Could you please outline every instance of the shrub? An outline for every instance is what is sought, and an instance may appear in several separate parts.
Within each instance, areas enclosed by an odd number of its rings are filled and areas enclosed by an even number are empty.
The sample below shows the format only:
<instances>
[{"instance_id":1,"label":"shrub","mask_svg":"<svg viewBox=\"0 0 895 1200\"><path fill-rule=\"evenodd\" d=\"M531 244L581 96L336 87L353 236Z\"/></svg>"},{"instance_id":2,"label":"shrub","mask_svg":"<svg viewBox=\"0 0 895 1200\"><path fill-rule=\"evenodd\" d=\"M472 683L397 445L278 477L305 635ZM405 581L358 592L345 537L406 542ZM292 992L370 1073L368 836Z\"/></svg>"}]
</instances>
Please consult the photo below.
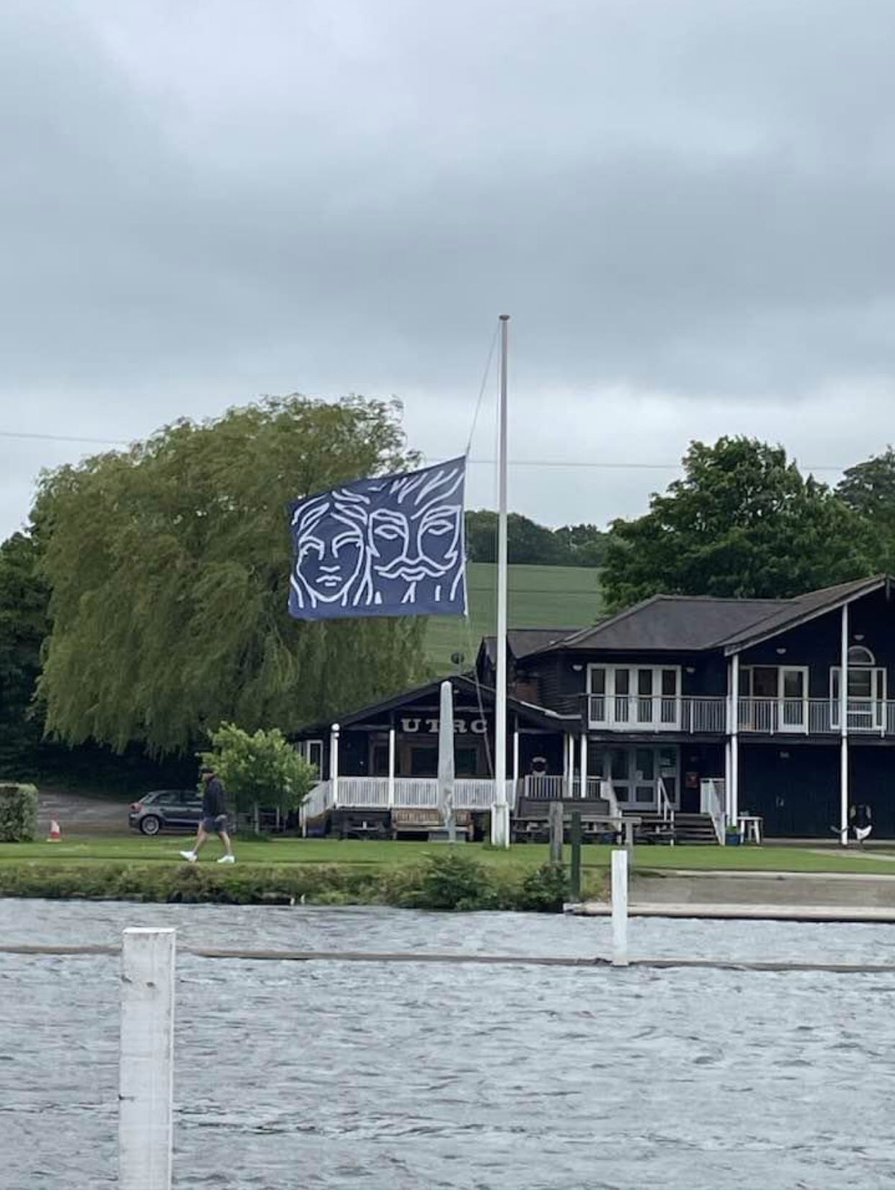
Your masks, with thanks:
<instances>
[{"instance_id":1,"label":"shrub","mask_svg":"<svg viewBox=\"0 0 895 1200\"><path fill-rule=\"evenodd\" d=\"M30 842L35 840L37 829L37 789L33 784L0 783L0 842Z\"/></svg>"},{"instance_id":2,"label":"shrub","mask_svg":"<svg viewBox=\"0 0 895 1200\"><path fill-rule=\"evenodd\" d=\"M499 907L497 890L482 865L460 854L448 853L436 855L423 855L423 866L418 870L415 884L405 895L404 903L409 903L414 907L437 910L459 910L466 911Z\"/></svg>"},{"instance_id":3,"label":"shrub","mask_svg":"<svg viewBox=\"0 0 895 1200\"><path fill-rule=\"evenodd\" d=\"M561 912L569 891L569 883L566 871L562 865L545 863L524 877L518 887L514 899L513 907L521 911Z\"/></svg>"}]
</instances>

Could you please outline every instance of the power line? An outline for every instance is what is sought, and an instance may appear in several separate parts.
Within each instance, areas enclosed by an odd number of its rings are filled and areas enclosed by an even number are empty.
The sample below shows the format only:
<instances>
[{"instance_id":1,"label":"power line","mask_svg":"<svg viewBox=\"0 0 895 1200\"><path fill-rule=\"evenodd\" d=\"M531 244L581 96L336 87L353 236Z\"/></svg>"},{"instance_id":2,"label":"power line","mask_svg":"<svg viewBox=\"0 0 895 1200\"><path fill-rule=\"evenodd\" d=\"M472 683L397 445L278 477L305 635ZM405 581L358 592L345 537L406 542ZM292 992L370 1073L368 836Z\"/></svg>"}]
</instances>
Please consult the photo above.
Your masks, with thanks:
<instances>
[{"instance_id":1,"label":"power line","mask_svg":"<svg viewBox=\"0 0 895 1200\"><path fill-rule=\"evenodd\" d=\"M89 436L11 431L0 431L0 438L66 442L71 443L81 443L98 444L112 446L127 446L131 443L123 439L114 440L98 438Z\"/></svg>"},{"instance_id":2,"label":"power line","mask_svg":"<svg viewBox=\"0 0 895 1200\"><path fill-rule=\"evenodd\" d=\"M510 458L509 465L516 467L579 469L650 470L682 470L682 463L638 462L627 462L596 460L568 460L516 459ZM90 444L110 446L129 446L133 442L123 439L104 439L91 436L0 430L0 438ZM807 471L840 472L854 465L809 465L800 468ZM496 460L492 458L471 458L467 461L473 465L494 465ZM439 461L438 456L423 456L423 461L428 462Z\"/></svg>"}]
</instances>

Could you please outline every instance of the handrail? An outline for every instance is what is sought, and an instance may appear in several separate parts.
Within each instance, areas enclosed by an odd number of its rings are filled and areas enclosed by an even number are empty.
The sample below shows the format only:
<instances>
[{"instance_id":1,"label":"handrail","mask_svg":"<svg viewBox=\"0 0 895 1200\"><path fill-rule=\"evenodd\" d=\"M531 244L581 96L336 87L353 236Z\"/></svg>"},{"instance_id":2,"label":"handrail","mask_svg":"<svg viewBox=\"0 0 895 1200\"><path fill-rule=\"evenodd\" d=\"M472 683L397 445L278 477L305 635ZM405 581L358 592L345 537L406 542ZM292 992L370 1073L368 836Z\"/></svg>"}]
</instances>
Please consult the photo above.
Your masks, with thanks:
<instances>
[{"instance_id":1,"label":"handrail","mask_svg":"<svg viewBox=\"0 0 895 1200\"><path fill-rule=\"evenodd\" d=\"M670 844L674 846L674 831L675 811L669 797L662 777L658 776L656 783L657 808L659 817L663 821L667 821L670 825Z\"/></svg>"},{"instance_id":2,"label":"handrail","mask_svg":"<svg viewBox=\"0 0 895 1200\"><path fill-rule=\"evenodd\" d=\"M705 778L701 780L700 795L700 811L711 816L717 840L720 845L724 845L726 817L725 809L726 793L726 784L724 779L712 778Z\"/></svg>"}]
</instances>

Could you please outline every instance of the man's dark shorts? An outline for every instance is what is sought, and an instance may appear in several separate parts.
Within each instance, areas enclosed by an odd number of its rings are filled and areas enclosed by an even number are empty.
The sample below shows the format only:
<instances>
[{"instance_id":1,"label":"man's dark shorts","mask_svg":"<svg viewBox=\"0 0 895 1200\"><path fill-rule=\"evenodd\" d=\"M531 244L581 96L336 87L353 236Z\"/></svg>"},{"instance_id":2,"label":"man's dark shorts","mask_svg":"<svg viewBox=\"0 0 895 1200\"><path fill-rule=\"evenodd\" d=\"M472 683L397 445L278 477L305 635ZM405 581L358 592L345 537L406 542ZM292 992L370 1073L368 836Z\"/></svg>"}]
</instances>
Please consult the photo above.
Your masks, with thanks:
<instances>
[{"instance_id":1,"label":"man's dark shorts","mask_svg":"<svg viewBox=\"0 0 895 1200\"><path fill-rule=\"evenodd\" d=\"M201 819L201 828L207 833L219 833L227 831L227 818L226 814L221 814L215 817L206 816Z\"/></svg>"}]
</instances>

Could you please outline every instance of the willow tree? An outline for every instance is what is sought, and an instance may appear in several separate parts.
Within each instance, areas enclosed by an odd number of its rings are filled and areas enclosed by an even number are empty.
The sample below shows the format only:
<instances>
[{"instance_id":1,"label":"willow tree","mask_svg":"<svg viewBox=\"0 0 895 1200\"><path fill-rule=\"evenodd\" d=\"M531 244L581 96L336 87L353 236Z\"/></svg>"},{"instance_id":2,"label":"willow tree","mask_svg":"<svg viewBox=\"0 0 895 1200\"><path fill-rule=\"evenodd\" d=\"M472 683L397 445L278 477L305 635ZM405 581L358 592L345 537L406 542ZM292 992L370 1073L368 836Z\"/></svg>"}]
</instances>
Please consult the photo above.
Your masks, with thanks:
<instances>
[{"instance_id":1,"label":"willow tree","mask_svg":"<svg viewBox=\"0 0 895 1200\"><path fill-rule=\"evenodd\" d=\"M136 740L157 754L188 750L205 731L227 720L248 728L275 726L289 730L404 688L422 670L422 621L386 619L297 623L287 615L290 545L286 505L292 499L356 478L412 466L413 456L405 452L397 405L358 397L327 404L295 394L232 410L207 422L177 421L146 442L43 475L36 504L46 539L42 565L51 590L51 630L38 691L46 704L46 730L74 745L90 738L118 749Z\"/></svg>"}]
</instances>

